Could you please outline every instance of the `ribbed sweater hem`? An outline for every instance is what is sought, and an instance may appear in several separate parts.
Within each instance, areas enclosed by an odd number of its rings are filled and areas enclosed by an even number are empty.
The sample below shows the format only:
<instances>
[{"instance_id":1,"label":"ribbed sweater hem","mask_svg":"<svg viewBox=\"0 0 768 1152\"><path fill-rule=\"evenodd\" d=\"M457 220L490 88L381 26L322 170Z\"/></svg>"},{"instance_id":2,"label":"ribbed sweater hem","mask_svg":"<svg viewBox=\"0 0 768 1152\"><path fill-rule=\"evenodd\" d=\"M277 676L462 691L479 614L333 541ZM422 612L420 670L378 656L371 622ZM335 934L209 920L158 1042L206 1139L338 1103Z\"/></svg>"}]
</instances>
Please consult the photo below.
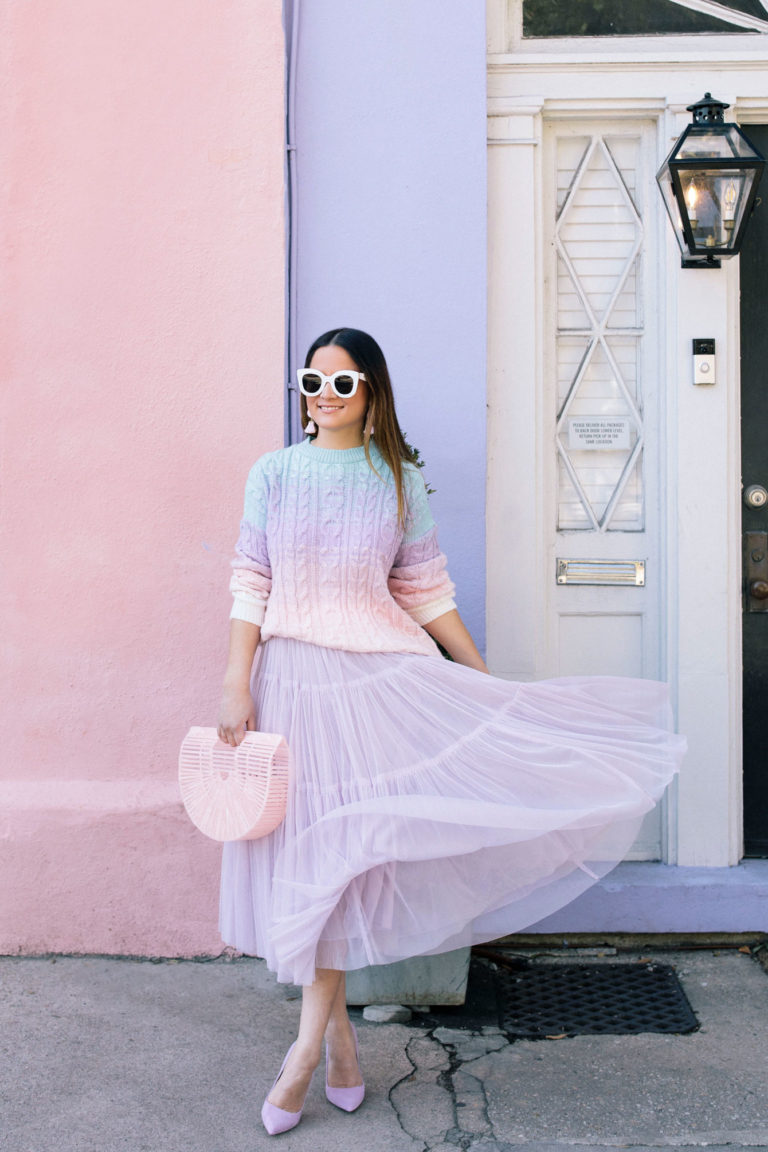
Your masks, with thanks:
<instances>
[{"instance_id":1,"label":"ribbed sweater hem","mask_svg":"<svg viewBox=\"0 0 768 1152\"><path fill-rule=\"evenodd\" d=\"M415 608L407 609L408 615L417 623L422 626L426 625L449 611L457 609L456 603L452 596L444 596L439 599Z\"/></svg>"},{"instance_id":2,"label":"ribbed sweater hem","mask_svg":"<svg viewBox=\"0 0 768 1152\"><path fill-rule=\"evenodd\" d=\"M259 604L253 604L235 597L230 614L230 619L240 619L258 626L262 626L266 612L266 601Z\"/></svg>"}]
</instances>

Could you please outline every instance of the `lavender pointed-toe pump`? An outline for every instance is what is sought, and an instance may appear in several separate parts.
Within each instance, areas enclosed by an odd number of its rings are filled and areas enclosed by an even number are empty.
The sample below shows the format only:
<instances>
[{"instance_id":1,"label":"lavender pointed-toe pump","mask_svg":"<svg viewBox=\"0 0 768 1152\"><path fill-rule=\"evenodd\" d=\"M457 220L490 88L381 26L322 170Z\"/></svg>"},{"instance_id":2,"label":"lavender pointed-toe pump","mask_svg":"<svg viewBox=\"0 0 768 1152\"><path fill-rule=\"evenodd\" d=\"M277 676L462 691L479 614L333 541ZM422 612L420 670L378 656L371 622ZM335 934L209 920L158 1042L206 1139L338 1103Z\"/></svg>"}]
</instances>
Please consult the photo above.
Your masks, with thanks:
<instances>
[{"instance_id":1,"label":"lavender pointed-toe pump","mask_svg":"<svg viewBox=\"0 0 768 1152\"><path fill-rule=\"evenodd\" d=\"M270 1103L268 1099L269 1092L264 1101L261 1112L262 1121L268 1134L275 1135L289 1130L298 1124L302 1116L303 1108L296 1112L290 1112L282 1109ZM283 1061L279 1072L270 1090L274 1088L280 1078L292 1051L295 1046L295 1041L290 1047Z\"/></svg>"},{"instance_id":2,"label":"lavender pointed-toe pump","mask_svg":"<svg viewBox=\"0 0 768 1152\"><path fill-rule=\"evenodd\" d=\"M326 1095L328 1100L336 1106L348 1112L356 1110L363 1101L365 1093L365 1087L364 1083L358 1086L343 1088L331 1087L328 1083L328 1069L327 1048L326 1044ZM359 1050L357 1033L354 1025L350 1024L355 1038L356 1054L359 1069Z\"/></svg>"}]
</instances>

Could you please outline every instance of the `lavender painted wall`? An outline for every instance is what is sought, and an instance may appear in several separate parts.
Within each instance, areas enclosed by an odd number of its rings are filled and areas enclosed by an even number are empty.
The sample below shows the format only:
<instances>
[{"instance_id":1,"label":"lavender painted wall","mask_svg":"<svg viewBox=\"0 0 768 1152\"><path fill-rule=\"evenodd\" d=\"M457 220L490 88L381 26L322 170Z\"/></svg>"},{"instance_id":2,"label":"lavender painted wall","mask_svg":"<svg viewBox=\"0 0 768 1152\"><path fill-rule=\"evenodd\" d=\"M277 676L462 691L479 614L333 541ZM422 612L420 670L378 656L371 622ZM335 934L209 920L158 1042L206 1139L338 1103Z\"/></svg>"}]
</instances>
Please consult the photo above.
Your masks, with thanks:
<instances>
[{"instance_id":1,"label":"lavender painted wall","mask_svg":"<svg viewBox=\"0 0 768 1152\"><path fill-rule=\"evenodd\" d=\"M459 610L478 644L484 646L485 545L484 541L486 284L485 10L481 0L394 0L366 5L356 0L301 0L296 79L297 262L295 342L300 364L311 341L323 330L342 325L364 328L381 343L391 368L401 426L426 461L425 475L436 490L431 503L457 591Z\"/></svg>"}]
</instances>

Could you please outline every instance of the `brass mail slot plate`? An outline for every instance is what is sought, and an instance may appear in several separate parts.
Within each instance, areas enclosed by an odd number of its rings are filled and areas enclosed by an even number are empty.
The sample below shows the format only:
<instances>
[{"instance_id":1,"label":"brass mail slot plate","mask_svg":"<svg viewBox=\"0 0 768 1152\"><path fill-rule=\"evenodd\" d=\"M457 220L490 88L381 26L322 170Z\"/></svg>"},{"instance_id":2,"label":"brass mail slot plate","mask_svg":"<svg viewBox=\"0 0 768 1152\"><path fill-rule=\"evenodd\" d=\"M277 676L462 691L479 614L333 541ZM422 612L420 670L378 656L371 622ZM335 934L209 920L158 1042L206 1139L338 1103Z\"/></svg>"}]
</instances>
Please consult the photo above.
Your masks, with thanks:
<instances>
[{"instance_id":1,"label":"brass mail slot plate","mask_svg":"<svg viewBox=\"0 0 768 1152\"><path fill-rule=\"evenodd\" d=\"M557 558L556 584L645 586L645 560L598 560Z\"/></svg>"}]
</instances>

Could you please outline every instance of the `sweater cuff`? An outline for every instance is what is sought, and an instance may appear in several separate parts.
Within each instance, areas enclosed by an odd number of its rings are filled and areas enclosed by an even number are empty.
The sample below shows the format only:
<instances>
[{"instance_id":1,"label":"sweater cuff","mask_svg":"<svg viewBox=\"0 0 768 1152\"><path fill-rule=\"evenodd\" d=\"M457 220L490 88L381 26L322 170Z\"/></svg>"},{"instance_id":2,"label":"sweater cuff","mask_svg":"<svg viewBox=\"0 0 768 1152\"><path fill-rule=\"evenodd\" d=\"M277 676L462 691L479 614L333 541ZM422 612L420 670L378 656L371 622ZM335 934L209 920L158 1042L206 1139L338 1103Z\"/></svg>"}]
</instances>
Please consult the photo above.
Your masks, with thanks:
<instances>
[{"instance_id":1,"label":"sweater cuff","mask_svg":"<svg viewBox=\"0 0 768 1152\"><path fill-rule=\"evenodd\" d=\"M230 619L240 619L260 627L262 626L265 617L266 609L266 601L262 601L255 603L235 597L230 614Z\"/></svg>"},{"instance_id":2,"label":"sweater cuff","mask_svg":"<svg viewBox=\"0 0 768 1152\"><path fill-rule=\"evenodd\" d=\"M456 603L452 596L448 595L423 605L406 610L411 618L418 624L422 626L431 622L440 616L452 610L456 610Z\"/></svg>"}]
</instances>

